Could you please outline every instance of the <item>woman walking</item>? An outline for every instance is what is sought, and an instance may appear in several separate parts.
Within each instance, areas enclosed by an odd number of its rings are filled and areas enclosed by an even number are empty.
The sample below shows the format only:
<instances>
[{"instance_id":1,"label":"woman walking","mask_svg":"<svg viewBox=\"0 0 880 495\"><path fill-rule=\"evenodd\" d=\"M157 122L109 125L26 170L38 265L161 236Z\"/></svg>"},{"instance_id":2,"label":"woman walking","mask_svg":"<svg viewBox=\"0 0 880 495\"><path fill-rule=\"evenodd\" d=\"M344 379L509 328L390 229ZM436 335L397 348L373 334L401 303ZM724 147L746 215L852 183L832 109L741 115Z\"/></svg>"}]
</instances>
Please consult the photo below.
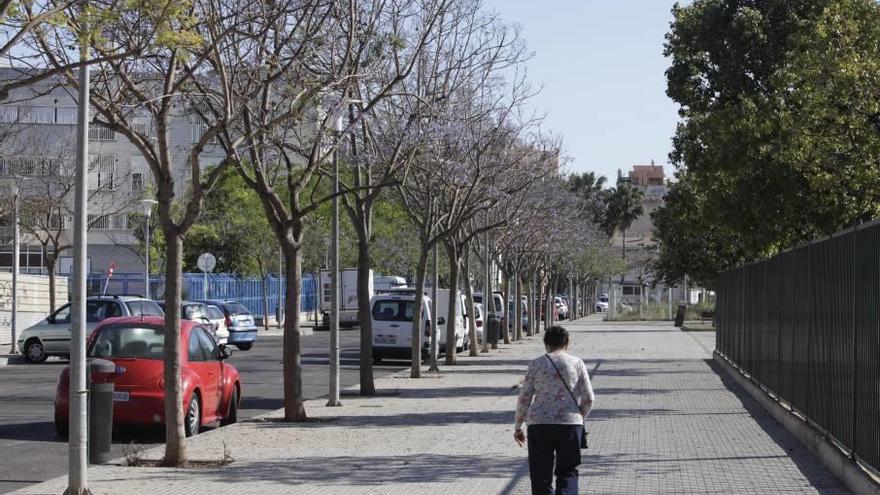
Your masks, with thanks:
<instances>
[{"instance_id":1,"label":"woman walking","mask_svg":"<svg viewBox=\"0 0 880 495\"><path fill-rule=\"evenodd\" d=\"M581 461L582 438L584 438L584 422L593 405L594 395L585 363L581 359L566 353L570 339L567 330L559 326L552 326L545 331L544 342L548 353L530 362L517 405L514 438L521 447L528 440L528 453L530 476L533 495L553 495L552 485L554 461L555 457L556 495L576 495L578 491L578 473L577 468ZM528 436L522 429L523 423L528 423Z\"/></svg>"}]
</instances>

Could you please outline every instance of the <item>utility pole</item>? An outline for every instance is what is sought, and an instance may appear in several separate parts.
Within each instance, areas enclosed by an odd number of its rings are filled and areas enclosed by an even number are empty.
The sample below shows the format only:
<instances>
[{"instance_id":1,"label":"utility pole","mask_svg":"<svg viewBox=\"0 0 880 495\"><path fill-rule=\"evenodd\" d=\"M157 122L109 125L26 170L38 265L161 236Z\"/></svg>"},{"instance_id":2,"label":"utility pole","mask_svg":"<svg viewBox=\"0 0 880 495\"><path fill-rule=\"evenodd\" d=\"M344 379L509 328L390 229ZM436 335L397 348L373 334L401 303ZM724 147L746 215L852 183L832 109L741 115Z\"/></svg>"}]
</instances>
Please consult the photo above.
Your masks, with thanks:
<instances>
[{"instance_id":1,"label":"utility pole","mask_svg":"<svg viewBox=\"0 0 880 495\"><path fill-rule=\"evenodd\" d=\"M20 270L20 239L19 216L19 192L18 185L14 183L12 191L13 195L13 220L12 224L13 230L13 248L12 271L12 289L11 312L11 345L10 354L16 354L18 303L17 305L18 293L18 278Z\"/></svg>"},{"instance_id":2,"label":"utility pole","mask_svg":"<svg viewBox=\"0 0 880 495\"><path fill-rule=\"evenodd\" d=\"M437 304L439 276L438 245L435 244L433 250L433 272L431 304L432 324L430 339L430 362L429 371L439 372L438 361L438 337L439 327L438 322L439 318ZM447 321L447 331L449 331L449 325ZM452 304L450 290L450 304ZM416 297L420 297L417 293Z\"/></svg>"},{"instance_id":3,"label":"utility pole","mask_svg":"<svg viewBox=\"0 0 880 495\"><path fill-rule=\"evenodd\" d=\"M69 446L68 450L69 476L67 495L80 495L91 494L87 481L88 442L87 433L88 424L85 344L86 332L86 306L87 288L86 284L87 240L88 173L87 169L89 148L88 134L89 126L90 82L88 59L88 15L81 22L80 66L78 70L78 100L75 185L74 250L71 322L69 406Z\"/></svg>"},{"instance_id":4,"label":"utility pole","mask_svg":"<svg viewBox=\"0 0 880 495\"><path fill-rule=\"evenodd\" d=\"M340 283L339 250L339 177L338 154L338 143L333 152L332 160L333 170L333 182L332 191L334 196L332 203L331 278L333 289L333 293L331 297L330 326L330 393L327 406L341 406L340 397L340 362L339 329ZM336 121L336 127L337 139L340 140L343 129L342 118L340 115Z\"/></svg>"},{"instance_id":5,"label":"utility pole","mask_svg":"<svg viewBox=\"0 0 880 495\"><path fill-rule=\"evenodd\" d=\"M150 223L152 207L159 203L155 200L149 199L144 199L139 202L145 207L145 212L144 210L146 220L145 225L145 239L146 243L144 268L145 284L145 296L147 299L151 299L150 275Z\"/></svg>"}]
</instances>

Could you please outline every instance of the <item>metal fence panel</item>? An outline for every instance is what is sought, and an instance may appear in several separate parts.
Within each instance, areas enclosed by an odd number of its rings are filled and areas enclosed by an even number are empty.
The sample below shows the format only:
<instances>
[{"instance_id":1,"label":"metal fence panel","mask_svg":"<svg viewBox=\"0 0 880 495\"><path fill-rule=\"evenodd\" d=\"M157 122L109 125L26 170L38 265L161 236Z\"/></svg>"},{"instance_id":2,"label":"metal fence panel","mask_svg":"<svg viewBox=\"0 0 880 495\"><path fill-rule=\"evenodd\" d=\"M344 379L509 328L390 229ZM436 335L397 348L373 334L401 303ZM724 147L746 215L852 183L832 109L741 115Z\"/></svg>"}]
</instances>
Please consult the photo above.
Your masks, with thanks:
<instances>
[{"instance_id":1,"label":"metal fence panel","mask_svg":"<svg viewBox=\"0 0 880 495\"><path fill-rule=\"evenodd\" d=\"M762 262L739 267L722 273L718 284L716 348L763 385L851 450L859 459L880 470L880 317L880 224L871 224L809 244Z\"/></svg>"}]
</instances>

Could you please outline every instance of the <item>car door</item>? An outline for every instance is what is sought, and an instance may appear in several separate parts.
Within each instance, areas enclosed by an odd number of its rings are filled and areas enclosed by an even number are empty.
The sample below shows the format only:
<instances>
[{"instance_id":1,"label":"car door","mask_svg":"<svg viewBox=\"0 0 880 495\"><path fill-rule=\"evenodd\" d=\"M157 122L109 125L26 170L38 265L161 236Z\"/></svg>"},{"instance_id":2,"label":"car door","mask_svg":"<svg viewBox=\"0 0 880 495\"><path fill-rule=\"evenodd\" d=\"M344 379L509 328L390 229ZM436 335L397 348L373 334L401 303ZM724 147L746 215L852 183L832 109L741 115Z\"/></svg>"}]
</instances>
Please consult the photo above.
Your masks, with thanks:
<instances>
[{"instance_id":1,"label":"car door","mask_svg":"<svg viewBox=\"0 0 880 495\"><path fill-rule=\"evenodd\" d=\"M37 335L43 343L46 352L51 353L68 352L70 339L71 312L71 304L69 303L60 308L42 324Z\"/></svg>"},{"instance_id":2,"label":"car door","mask_svg":"<svg viewBox=\"0 0 880 495\"><path fill-rule=\"evenodd\" d=\"M219 416L221 412L222 396L222 365L219 350L213 338L209 336L208 332L202 327L198 327L193 330L198 340L199 346L204 359L202 363L203 369L202 382L203 386L202 393L203 408L205 409L205 416Z\"/></svg>"}]
</instances>

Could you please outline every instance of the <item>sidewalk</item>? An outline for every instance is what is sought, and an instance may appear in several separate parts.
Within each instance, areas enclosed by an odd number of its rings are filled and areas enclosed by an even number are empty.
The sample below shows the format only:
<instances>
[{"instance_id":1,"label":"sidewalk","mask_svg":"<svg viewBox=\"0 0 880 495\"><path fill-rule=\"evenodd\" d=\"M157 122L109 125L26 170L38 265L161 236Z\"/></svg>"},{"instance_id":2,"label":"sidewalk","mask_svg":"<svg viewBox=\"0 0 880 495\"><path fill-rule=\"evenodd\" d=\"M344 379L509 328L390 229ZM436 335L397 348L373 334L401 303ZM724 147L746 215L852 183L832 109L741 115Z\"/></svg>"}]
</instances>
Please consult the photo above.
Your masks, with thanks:
<instances>
[{"instance_id":1,"label":"sidewalk","mask_svg":"<svg viewBox=\"0 0 880 495\"><path fill-rule=\"evenodd\" d=\"M367 398L344 394L342 408L325 408L325 400L307 401L307 413L317 421L293 425L278 423L274 412L264 421L251 421L205 433L189 440L189 456L200 461L221 459L225 442L236 461L226 467L188 470L107 466L90 468L90 486L95 494L300 494L340 495L369 494L530 494L525 450L517 447L511 439L515 395L528 361L544 351L539 338L531 338L478 358L460 357L460 366L444 367L442 374L411 381L404 374L376 381L380 396ZM715 340L712 332L683 333L665 323L610 323L583 321L567 325L573 334L572 351L586 358L594 377L598 405L589 422L591 446L581 468L582 493L847 493L827 471L750 399L717 372L709 358ZM63 492L67 478L60 478L16 492L24 494L57 494ZM145 452L143 458L154 459L162 455L161 448Z\"/></svg>"}]
</instances>

